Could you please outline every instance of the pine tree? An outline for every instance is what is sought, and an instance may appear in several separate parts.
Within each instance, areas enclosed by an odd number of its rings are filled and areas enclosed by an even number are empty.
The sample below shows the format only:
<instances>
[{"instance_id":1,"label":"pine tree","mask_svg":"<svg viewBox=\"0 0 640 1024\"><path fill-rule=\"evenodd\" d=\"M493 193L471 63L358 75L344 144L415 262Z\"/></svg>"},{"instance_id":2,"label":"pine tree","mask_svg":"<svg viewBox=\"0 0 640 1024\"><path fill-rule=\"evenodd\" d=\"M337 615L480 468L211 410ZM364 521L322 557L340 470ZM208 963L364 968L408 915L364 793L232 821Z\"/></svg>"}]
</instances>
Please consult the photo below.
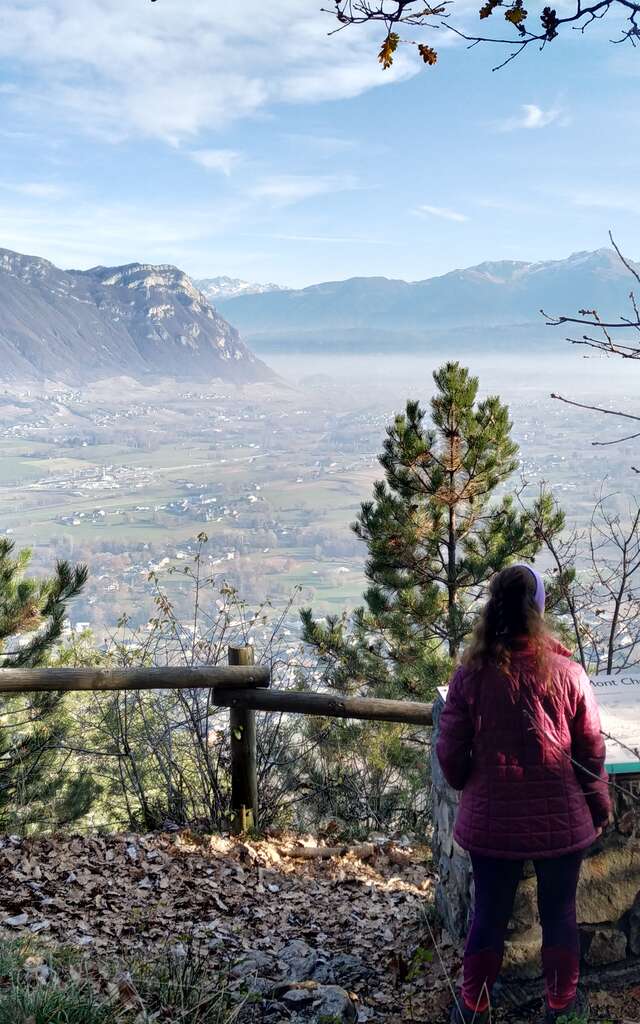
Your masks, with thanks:
<instances>
[{"instance_id":1,"label":"pine tree","mask_svg":"<svg viewBox=\"0 0 640 1024\"><path fill-rule=\"evenodd\" d=\"M547 534L555 535L563 527L563 516L543 489L530 512L522 508L514 493L496 494L518 467L518 448L512 437L508 408L496 396L478 400L479 381L457 362L449 362L433 373L436 389L430 408L430 423L419 403L411 400L388 428L380 461L386 478L374 485L373 499L363 503L354 531L369 547L365 571L370 585L364 595L364 604L350 616L330 617L324 623L314 619L310 608L302 612L304 638L321 654L328 684L342 690L360 690L382 696L428 698L447 674L470 629L475 608L489 578L512 561L533 560L543 544L540 523Z\"/></svg>"},{"instance_id":2,"label":"pine tree","mask_svg":"<svg viewBox=\"0 0 640 1024\"><path fill-rule=\"evenodd\" d=\"M53 825L73 821L88 811L96 789L85 774L73 774L60 750L71 729L72 721L61 692L22 695L0 694L0 830L23 829L44 819ZM5 538L0 538L0 668L36 667L45 665L52 648L62 635L66 603L80 593L87 579L87 568L81 565L73 568L65 561L58 562L53 577L44 579L28 578L26 574L31 554L27 549L14 555L14 544Z\"/></svg>"}]
</instances>

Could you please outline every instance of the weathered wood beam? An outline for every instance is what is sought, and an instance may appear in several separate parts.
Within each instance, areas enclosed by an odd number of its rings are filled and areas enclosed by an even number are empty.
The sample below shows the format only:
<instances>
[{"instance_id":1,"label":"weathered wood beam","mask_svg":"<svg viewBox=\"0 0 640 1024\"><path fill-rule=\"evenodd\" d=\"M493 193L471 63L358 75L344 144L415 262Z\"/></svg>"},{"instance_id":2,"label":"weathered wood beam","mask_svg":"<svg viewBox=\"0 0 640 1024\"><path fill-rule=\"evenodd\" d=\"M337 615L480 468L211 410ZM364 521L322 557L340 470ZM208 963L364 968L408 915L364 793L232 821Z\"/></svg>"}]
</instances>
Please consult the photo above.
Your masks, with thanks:
<instances>
[{"instance_id":1,"label":"weathered wood beam","mask_svg":"<svg viewBox=\"0 0 640 1024\"><path fill-rule=\"evenodd\" d=\"M371 859L376 855L377 849L375 845L366 843L352 846L347 845L328 847L307 847L303 846L287 848L279 848L280 856L296 859L308 860L319 859L329 859L335 857L342 857L351 854L361 859Z\"/></svg>"},{"instance_id":2,"label":"weathered wood beam","mask_svg":"<svg viewBox=\"0 0 640 1024\"><path fill-rule=\"evenodd\" d=\"M60 691L93 691L209 688L214 690L214 703L219 706L241 709L309 714L318 716L392 722L420 725L432 725L432 705L425 703L289 691L269 690L270 674L268 667L238 665L234 666L214 666L190 669L182 667L120 669L95 669L75 668L53 669L0 669L0 692L8 693Z\"/></svg>"},{"instance_id":3,"label":"weathered wood beam","mask_svg":"<svg viewBox=\"0 0 640 1024\"><path fill-rule=\"evenodd\" d=\"M233 815L232 828L234 832L243 833L258 825L257 742L256 719L255 711L245 705L231 706L229 718L231 774L231 808ZM230 647L228 651L229 666L234 666L234 672L240 666L253 666L254 652L252 647ZM215 693L213 699L217 703Z\"/></svg>"},{"instance_id":4,"label":"weathered wood beam","mask_svg":"<svg viewBox=\"0 0 640 1024\"><path fill-rule=\"evenodd\" d=\"M405 701L339 696L332 694L325 694L272 690L226 689L215 691L214 700L215 705L236 708L248 708L270 712L287 712L341 718L394 722L403 724L432 725L432 704Z\"/></svg>"},{"instance_id":5,"label":"weathered wood beam","mask_svg":"<svg viewBox=\"0 0 640 1024\"><path fill-rule=\"evenodd\" d=\"M214 689L232 687L236 692L242 688L268 687L270 683L270 671L268 667L254 666L210 666L190 669L183 667L119 669L96 669L74 668L46 669L0 669L0 692L8 693L62 691L102 691L209 688Z\"/></svg>"}]
</instances>

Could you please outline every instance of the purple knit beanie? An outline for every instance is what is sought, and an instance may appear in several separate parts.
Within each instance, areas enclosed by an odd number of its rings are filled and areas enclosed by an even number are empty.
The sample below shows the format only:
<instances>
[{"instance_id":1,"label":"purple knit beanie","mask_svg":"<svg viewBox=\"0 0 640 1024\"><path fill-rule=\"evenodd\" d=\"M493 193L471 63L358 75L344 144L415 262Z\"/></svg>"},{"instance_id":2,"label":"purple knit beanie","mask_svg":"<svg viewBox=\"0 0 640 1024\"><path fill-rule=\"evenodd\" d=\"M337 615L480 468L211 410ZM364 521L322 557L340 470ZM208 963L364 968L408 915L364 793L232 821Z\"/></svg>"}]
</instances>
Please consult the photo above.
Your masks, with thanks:
<instances>
[{"instance_id":1,"label":"purple knit beanie","mask_svg":"<svg viewBox=\"0 0 640 1024\"><path fill-rule=\"evenodd\" d=\"M524 563L517 563L517 567L525 568L531 573L535 580L536 586L534 597L534 603L541 615L544 613L545 607L545 589L543 579L536 569L529 565Z\"/></svg>"}]
</instances>

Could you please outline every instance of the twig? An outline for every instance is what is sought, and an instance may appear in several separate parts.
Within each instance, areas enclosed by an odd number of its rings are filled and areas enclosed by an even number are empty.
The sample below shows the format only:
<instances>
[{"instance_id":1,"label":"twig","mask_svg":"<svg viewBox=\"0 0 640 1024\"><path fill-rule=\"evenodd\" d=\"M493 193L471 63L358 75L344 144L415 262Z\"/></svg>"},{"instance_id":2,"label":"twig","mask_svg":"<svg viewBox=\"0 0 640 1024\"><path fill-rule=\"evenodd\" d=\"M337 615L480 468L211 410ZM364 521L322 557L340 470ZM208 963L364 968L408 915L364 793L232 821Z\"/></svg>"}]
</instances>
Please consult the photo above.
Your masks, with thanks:
<instances>
[{"instance_id":1,"label":"twig","mask_svg":"<svg viewBox=\"0 0 640 1024\"><path fill-rule=\"evenodd\" d=\"M551 398L573 406L614 416L629 419L640 422L640 415L636 415L616 410L608 409L598 406L578 402L564 397L556 393L551 393Z\"/></svg>"}]
</instances>

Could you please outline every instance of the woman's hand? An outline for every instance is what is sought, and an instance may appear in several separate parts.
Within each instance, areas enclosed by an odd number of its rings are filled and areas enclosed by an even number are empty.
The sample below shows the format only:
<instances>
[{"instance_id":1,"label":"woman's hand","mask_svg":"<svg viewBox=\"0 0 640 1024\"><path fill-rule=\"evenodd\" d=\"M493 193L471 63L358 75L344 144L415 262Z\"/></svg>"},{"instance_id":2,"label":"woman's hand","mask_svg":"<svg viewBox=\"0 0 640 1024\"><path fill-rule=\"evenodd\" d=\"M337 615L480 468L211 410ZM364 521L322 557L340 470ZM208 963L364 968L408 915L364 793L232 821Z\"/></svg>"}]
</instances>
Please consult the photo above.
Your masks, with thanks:
<instances>
[{"instance_id":1,"label":"woman's hand","mask_svg":"<svg viewBox=\"0 0 640 1024\"><path fill-rule=\"evenodd\" d=\"M614 822L614 818L613 813L610 813L605 823L601 825L596 828L596 836L599 837L604 833L607 828L611 826Z\"/></svg>"}]
</instances>

